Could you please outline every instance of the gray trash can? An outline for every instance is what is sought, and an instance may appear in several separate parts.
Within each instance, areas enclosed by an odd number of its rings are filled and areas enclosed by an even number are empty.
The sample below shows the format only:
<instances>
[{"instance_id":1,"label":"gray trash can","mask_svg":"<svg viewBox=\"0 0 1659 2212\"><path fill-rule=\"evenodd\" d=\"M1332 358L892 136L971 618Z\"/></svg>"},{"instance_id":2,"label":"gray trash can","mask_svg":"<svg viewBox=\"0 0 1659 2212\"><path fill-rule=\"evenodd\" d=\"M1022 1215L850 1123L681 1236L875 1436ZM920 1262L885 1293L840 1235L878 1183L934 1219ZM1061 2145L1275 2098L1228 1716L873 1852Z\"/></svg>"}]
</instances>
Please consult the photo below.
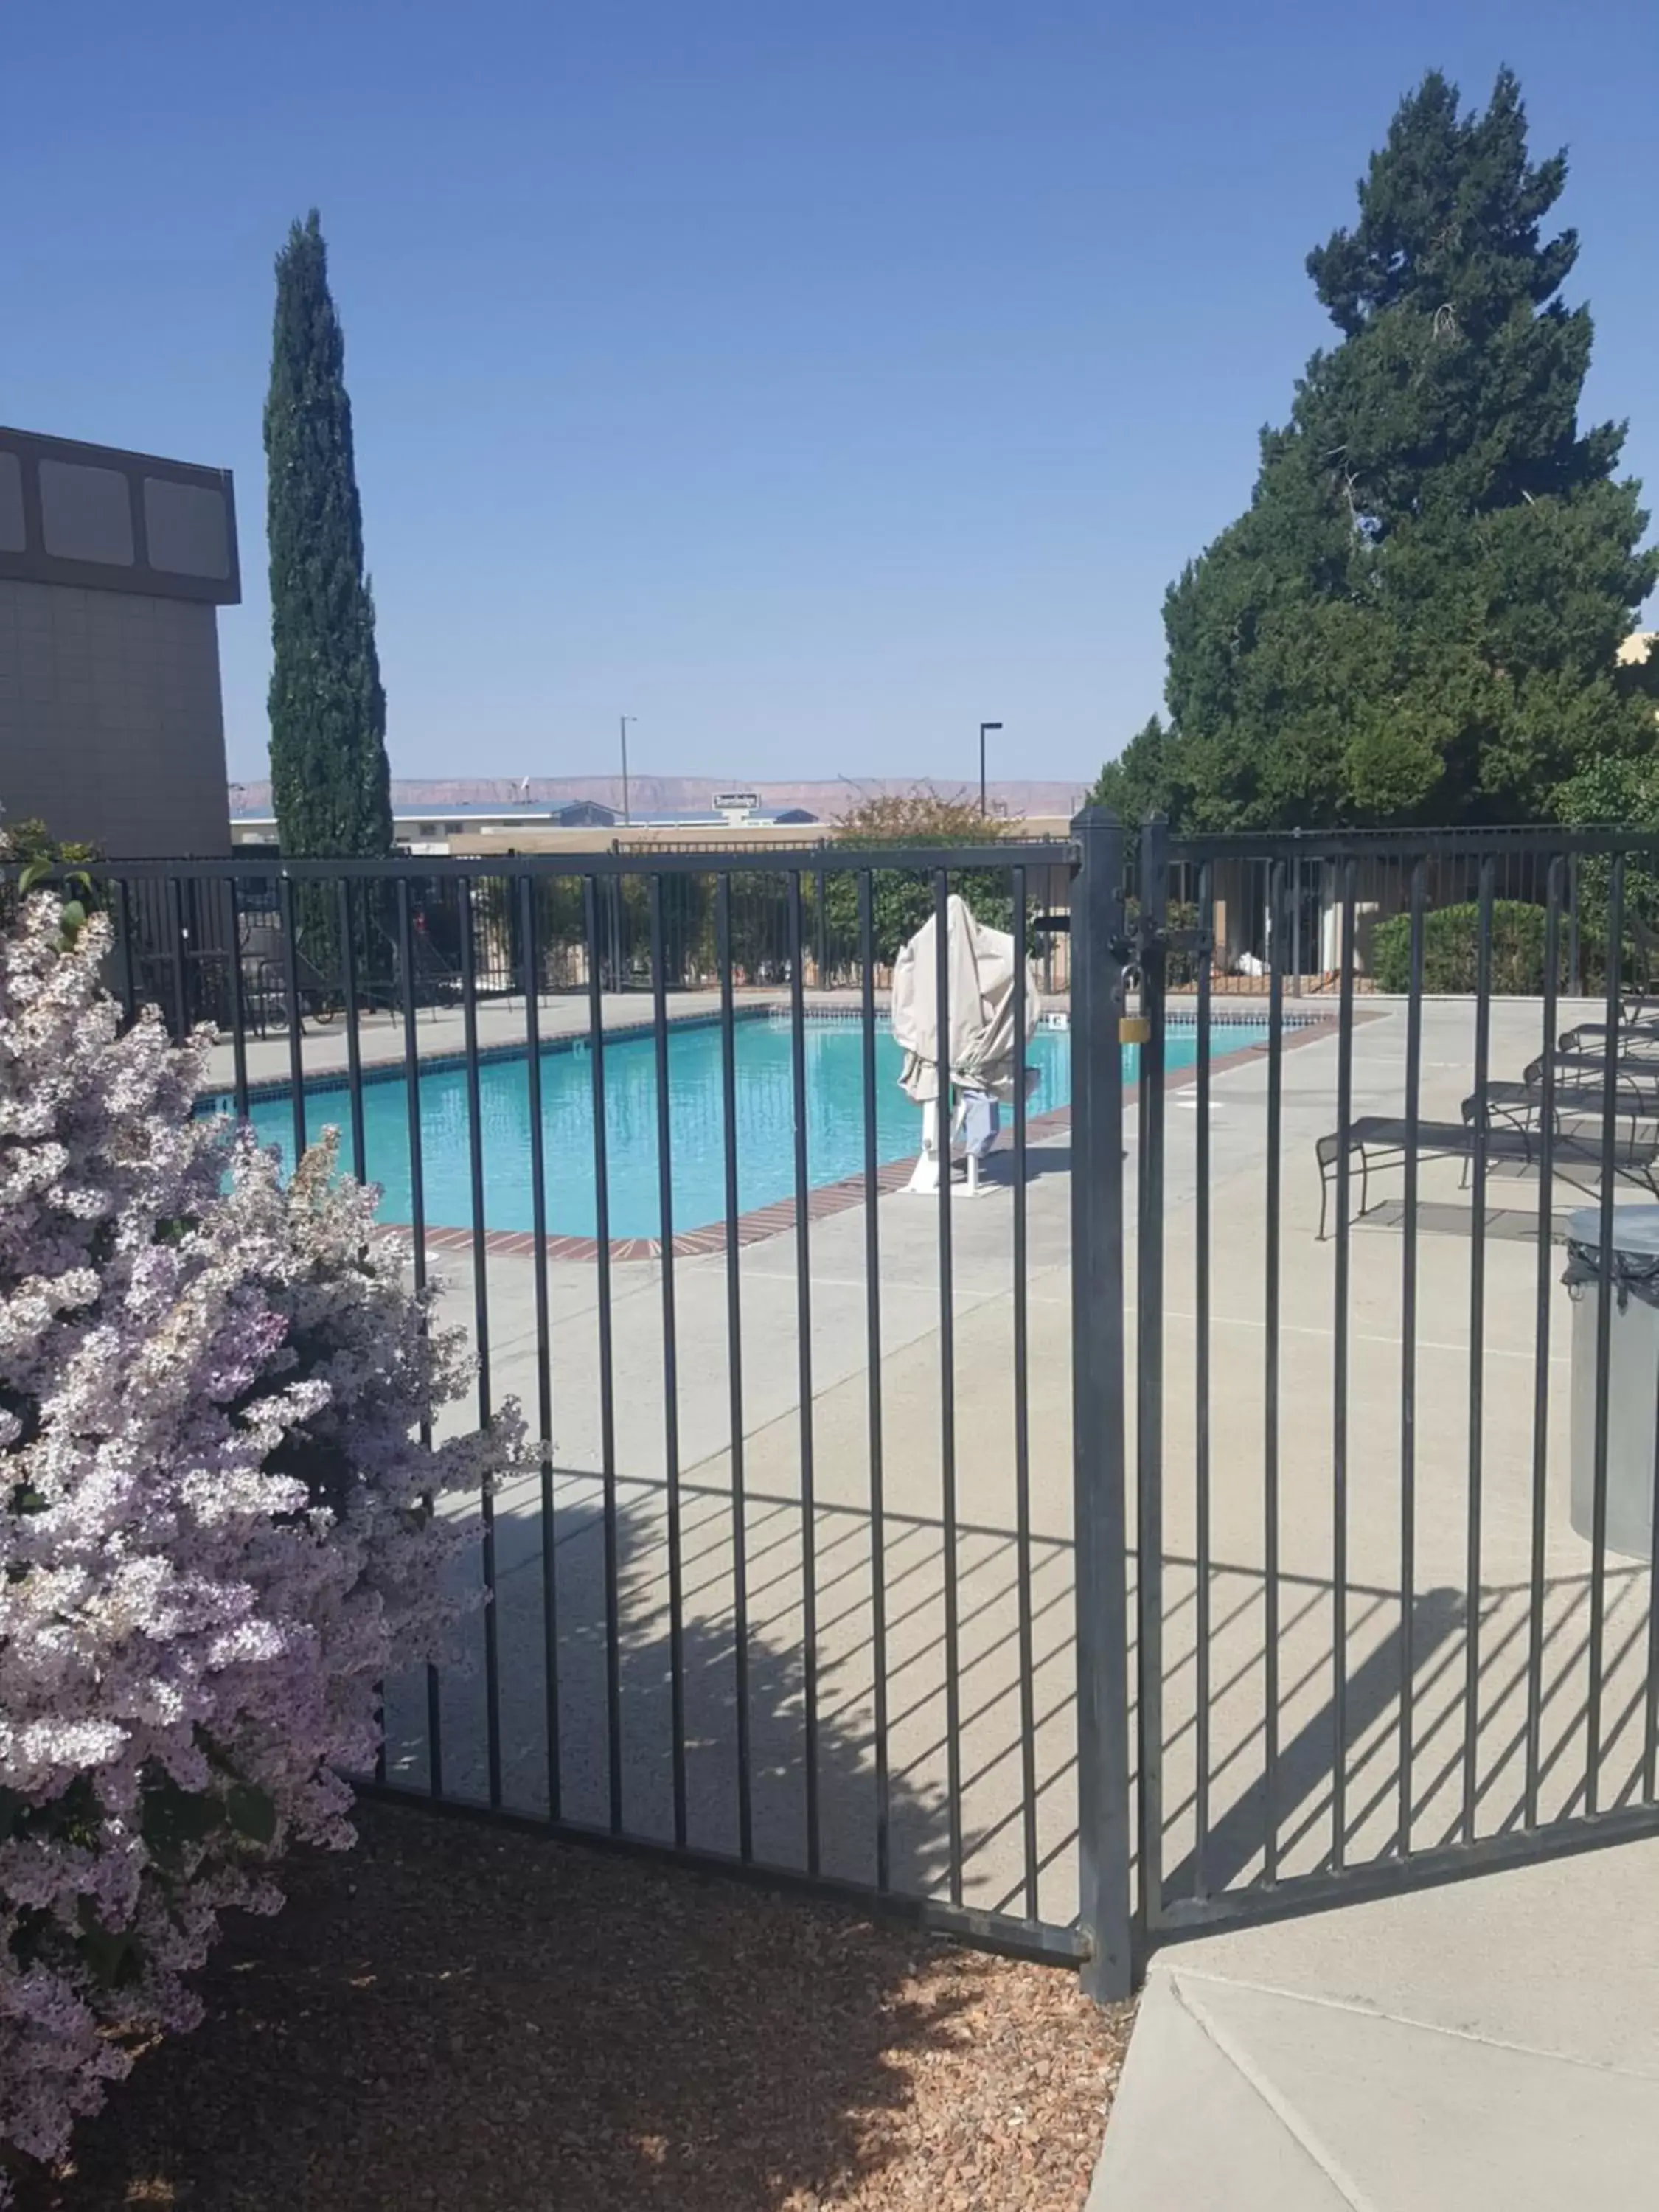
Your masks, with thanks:
<instances>
[{"instance_id":1,"label":"gray trash can","mask_svg":"<svg viewBox=\"0 0 1659 2212\"><path fill-rule=\"evenodd\" d=\"M1606 1539L1608 1551L1647 1560L1651 1555L1656 1437L1659 1434L1659 1205L1617 1207L1613 1217L1607 1419ZM1575 1303L1571 1346L1571 1526L1583 1538L1593 1540L1601 1209L1576 1210L1568 1218L1566 1283Z\"/></svg>"}]
</instances>

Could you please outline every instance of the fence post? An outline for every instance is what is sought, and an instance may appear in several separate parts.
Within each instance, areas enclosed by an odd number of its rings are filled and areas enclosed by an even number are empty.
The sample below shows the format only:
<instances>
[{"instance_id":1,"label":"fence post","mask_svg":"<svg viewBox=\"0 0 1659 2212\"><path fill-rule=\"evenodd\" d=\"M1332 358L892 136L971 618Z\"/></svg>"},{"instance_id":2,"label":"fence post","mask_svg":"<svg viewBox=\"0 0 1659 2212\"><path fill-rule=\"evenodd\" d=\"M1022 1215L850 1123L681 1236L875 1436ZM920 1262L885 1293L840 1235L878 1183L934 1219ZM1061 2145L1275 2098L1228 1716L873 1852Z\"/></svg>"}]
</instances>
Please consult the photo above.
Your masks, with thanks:
<instances>
[{"instance_id":1,"label":"fence post","mask_svg":"<svg viewBox=\"0 0 1659 2212\"><path fill-rule=\"evenodd\" d=\"M1071 824L1079 851L1072 897L1070 998L1073 1398L1078 1705L1079 1922L1093 1948L1080 1977L1085 1993L1103 2002L1130 1993L1134 1967L1131 1906L1123 1285L1123 1089L1118 1024L1122 1004L1124 838L1121 824L1104 811L1089 807Z\"/></svg>"},{"instance_id":2,"label":"fence post","mask_svg":"<svg viewBox=\"0 0 1659 2212\"><path fill-rule=\"evenodd\" d=\"M1147 1029L1139 1050L1135 1530L1138 1878L1140 1915L1149 1928L1158 1923L1163 1894L1163 1510L1164 1267L1165 1050L1169 846L1168 821L1154 816L1143 827L1139 847L1139 923L1140 1011ZM1269 902L1268 943L1273 945L1283 921Z\"/></svg>"},{"instance_id":3,"label":"fence post","mask_svg":"<svg viewBox=\"0 0 1659 2212\"><path fill-rule=\"evenodd\" d=\"M1302 898L1302 861L1298 854L1292 862L1291 951L1291 987L1293 994L1299 998L1303 994ZM1267 950L1271 963L1271 948Z\"/></svg>"}]
</instances>

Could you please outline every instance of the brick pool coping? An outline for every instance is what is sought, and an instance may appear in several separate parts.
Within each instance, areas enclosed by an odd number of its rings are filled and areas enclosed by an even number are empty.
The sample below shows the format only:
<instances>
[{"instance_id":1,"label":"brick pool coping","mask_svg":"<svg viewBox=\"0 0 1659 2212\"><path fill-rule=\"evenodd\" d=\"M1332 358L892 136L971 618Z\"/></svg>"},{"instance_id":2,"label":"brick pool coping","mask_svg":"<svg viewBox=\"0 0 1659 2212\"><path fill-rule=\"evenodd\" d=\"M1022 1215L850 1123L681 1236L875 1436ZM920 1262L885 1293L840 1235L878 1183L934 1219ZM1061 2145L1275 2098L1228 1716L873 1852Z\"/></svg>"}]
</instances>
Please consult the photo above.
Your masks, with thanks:
<instances>
[{"instance_id":1,"label":"brick pool coping","mask_svg":"<svg viewBox=\"0 0 1659 2212\"><path fill-rule=\"evenodd\" d=\"M533 1233L428 1225L424 1240L428 1251L471 1254L481 1247L487 1255L521 1257L535 1255L538 1242ZM740 1248L793 1231L798 1210L793 1195L737 1216L735 1243ZM850 1210L866 1202L868 1177L860 1172L813 1188L807 1194L807 1224ZM727 1223L723 1219L676 1233L670 1242L673 1258L713 1256L727 1249ZM1310 1018L1287 1016L1281 1039L1282 1050L1295 1049L1335 1034L1340 1024L1334 1012ZM543 1258L575 1262L596 1262L601 1248L597 1238L555 1232L542 1238ZM661 1238L638 1237L608 1240L608 1259L612 1265L661 1260L664 1246ZM914 1157L878 1167L874 1179L878 1197L904 1188L915 1170ZM1026 1118L1028 1139L1070 1128L1070 1107L1065 1105ZM1267 1057L1270 1046L1261 1041L1210 1057L1212 1073ZM1197 1082L1196 1063L1166 1074L1165 1091L1182 1089ZM1261 1024L1246 1014L1222 1013L1213 1026L1258 1027ZM1354 1024L1385 1018L1380 1011L1354 1010ZM607 1030L605 1036L653 1033L653 1024L624 1030ZM702 1026L715 1018L693 1017L670 1026ZM387 1224L389 1232L413 1236L409 1224ZM789 1011L786 1006L751 1008L752 1014ZM1126 1101L1137 1094L1138 1084L1124 1085ZM1011 1148L999 1140L999 1155Z\"/></svg>"}]
</instances>

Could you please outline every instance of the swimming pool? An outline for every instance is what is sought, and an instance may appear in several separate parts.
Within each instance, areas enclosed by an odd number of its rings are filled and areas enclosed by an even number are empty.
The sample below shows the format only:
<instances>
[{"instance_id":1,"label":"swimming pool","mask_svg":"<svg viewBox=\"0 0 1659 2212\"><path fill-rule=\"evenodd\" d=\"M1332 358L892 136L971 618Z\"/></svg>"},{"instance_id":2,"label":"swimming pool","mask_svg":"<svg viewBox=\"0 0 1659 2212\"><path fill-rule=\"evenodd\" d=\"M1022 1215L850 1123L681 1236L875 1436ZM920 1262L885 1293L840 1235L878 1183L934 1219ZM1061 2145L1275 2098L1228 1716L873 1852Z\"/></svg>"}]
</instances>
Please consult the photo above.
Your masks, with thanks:
<instances>
[{"instance_id":1,"label":"swimming pool","mask_svg":"<svg viewBox=\"0 0 1659 2212\"><path fill-rule=\"evenodd\" d=\"M679 1232L720 1220L726 1212L720 1032L713 1022L673 1024L668 1045L673 1226ZM788 1020L770 1015L739 1019L735 1028L738 1212L747 1212L793 1195L793 1087ZM614 1239L659 1236L655 1042L648 1033L610 1039L604 1050L609 1230ZM541 1055L542 1121L549 1233L592 1237L597 1231L591 1057L586 1040L546 1048ZM857 1021L808 1019L805 1028L808 1176L814 1188L860 1174L865 1167L862 1030ZM532 1229L527 1056L487 1056L478 1068L486 1227L499 1231ZM418 1085L426 1221L431 1226L471 1227L472 1217L465 1068L448 1060L423 1070ZM384 1188L380 1218L406 1224L411 1217L406 1084L401 1073L365 1079L363 1096L367 1175ZM876 1037L877 1152L882 1164L915 1156L920 1146L921 1112L897 1086L901 1051L884 1025ZM1033 1115L1069 1103L1068 1032L1045 1024L1032 1039L1027 1057L1041 1078L1028 1109ZM257 1095L250 1115L260 1139L288 1152L294 1139L291 1095L285 1090ZM349 1131L349 1097L343 1085L307 1087L307 1128L313 1136L331 1123ZM1171 1069L1191 1065L1197 1054L1196 1028L1170 1024L1165 1051ZM1218 1054L1261 1041L1265 1029L1236 1022L1212 1030ZM1123 1047L1125 1081L1135 1076L1137 1048Z\"/></svg>"}]
</instances>

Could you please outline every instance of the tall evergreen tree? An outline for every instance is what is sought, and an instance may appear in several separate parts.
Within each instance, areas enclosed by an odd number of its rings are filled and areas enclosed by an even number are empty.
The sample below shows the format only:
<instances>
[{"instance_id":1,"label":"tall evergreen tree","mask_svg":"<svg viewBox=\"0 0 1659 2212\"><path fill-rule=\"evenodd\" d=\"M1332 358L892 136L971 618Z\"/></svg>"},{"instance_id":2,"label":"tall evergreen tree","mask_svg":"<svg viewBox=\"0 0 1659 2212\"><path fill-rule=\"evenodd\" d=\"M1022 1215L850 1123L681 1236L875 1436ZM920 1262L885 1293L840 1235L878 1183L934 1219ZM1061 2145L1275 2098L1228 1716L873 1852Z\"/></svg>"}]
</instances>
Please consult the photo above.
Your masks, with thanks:
<instances>
[{"instance_id":1,"label":"tall evergreen tree","mask_svg":"<svg viewBox=\"0 0 1659 2212\"><path fill-rule=\"evenodd\" d=\"M343 337L328 283L325 246L316 210L294 226L277 258L271 378L264 414L273 659L270 697L271 790L283 854L310 857L380 856L390 852L392 835L384 696L376 651L373 599L364 572L362 514L356 475L350 404L343 380Z\"/></svg>"},{"instance_id":2,"label":"tall evergreen tree","mask_svg":"<svg viewBox=\"0 0 1659 2212\"><path fill-rule=\"evenodd\" d=\"M1653 752L1659 661L1619 665L1617 651L1659 574L1659 555L1638 549L1647 525L1636 481L1615 478L1624 426L1578 427L1577 409L1593 337L1589 312L1559 298L1578 252L1575 233L1541 234L1567 175L1565 156L1530 162L1519 86L1505 70L1484 113L1460 114L1458 90L1437 72L1406 99L1358 190L1359 219L1308 256L1309 273L1342 339L1310 362L1285 428L1266 430L1252 506L1188 568L1165 599L1170 722L1149 725L1103 779L1102 797L1132 802L1147 793L1191 824L1217 828L1545 819L1576 812L1570 781L1587 761L1635 763Z\"/></svg>"}]
</instances>

